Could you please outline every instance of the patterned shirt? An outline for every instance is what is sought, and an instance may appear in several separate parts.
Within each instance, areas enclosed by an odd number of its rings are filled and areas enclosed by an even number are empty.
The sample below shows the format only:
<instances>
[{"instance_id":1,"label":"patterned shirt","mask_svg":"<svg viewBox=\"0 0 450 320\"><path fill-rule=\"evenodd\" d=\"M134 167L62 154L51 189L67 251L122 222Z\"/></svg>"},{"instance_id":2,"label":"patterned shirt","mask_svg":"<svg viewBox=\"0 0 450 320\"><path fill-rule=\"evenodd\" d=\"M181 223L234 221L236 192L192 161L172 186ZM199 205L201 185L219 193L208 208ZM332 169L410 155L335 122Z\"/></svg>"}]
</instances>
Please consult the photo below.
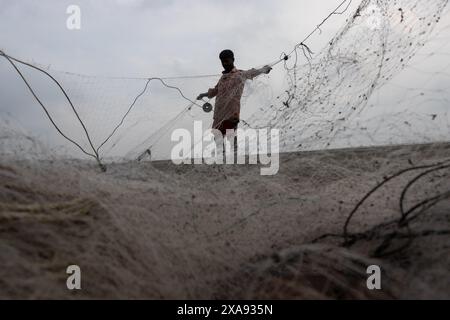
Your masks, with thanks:
<instances>
[{"instance_id":1,"label":"patterned shirt","mask_svg":"<svg viewBox=\"0 0 450 320\"><path fill-rule=\"evenodd\" d=\"M226 120L239 121L241 107L240 102L243 92L246 80L251 80L257 76L268 71L267 66L260 69L252 69L245 71L234 68L231 72L227 73L224 72L221 78L215 87L208 90L208 98L212 99L216 96L216 100L214 114L214 121L212 127L216 129L220 127L221 123Z\"/></svg>"}]
</instances>

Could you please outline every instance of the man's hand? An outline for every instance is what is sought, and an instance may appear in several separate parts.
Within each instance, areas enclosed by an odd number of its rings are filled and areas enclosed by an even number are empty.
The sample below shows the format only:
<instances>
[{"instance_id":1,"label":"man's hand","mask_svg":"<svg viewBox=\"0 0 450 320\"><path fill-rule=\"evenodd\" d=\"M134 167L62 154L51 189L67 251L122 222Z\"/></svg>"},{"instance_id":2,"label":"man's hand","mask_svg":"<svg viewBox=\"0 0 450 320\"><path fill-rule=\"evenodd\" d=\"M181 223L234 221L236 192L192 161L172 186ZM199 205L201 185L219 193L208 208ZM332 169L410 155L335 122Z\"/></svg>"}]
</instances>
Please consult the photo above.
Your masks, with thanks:
<instances>
[{"instance_id":1,"label":"man's hand","mask_svg":"<svg viewBox=\"0 0 450 320\"><path fill-rule=\"evenodd\" d=\"M263 67L263 71L265 74L269 74L271 71L272 69L273 68L268 65L267 65Z\"/></svg>"},{"instance_id":2,"label":"man's hand","mask_svg":"<svg viewBox=\"0 0 450 320\"><path fill-rule=\"evenodd\" d=\"M201 100L206 97L207 97L207 94L203 93L201 94L197 97L197 100Z\"/></svg>"}]
</instances>

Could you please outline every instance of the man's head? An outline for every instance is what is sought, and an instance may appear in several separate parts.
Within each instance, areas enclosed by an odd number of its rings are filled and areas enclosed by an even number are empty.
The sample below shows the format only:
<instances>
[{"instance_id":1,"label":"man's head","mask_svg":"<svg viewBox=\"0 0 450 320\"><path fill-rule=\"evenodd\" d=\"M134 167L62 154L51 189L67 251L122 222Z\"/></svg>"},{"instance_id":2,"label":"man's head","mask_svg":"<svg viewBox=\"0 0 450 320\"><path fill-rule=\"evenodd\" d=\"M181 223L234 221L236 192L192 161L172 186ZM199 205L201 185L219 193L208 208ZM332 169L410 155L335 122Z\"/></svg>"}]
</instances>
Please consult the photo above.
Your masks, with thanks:
<instances>
[{"instance_id":1,"label":"man's head","mask_svg":"<svg viewBox=\"0 0 450 320\"><path fill-rule=\"evenodd\" d=\"M224 69L226 72L230 72L234 67L234 53L230 50L225 50L220 53L219 57L222 63L222 65Z\"/></svg>"}]
</instances>

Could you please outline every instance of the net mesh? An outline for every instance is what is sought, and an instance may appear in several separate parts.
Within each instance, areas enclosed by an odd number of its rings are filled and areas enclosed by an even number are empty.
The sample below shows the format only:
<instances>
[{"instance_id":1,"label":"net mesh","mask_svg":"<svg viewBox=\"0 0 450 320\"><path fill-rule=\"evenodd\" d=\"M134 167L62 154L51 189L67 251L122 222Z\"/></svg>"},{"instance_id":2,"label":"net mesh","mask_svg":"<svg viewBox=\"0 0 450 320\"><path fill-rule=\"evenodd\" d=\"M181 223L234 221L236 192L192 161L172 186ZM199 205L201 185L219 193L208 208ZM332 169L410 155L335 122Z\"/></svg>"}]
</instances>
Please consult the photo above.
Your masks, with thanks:
<instances>
[{"instance_id":1,"label":"net mesh","mask_svg":"<svg viewBox=\"0 0 450 320\"><path fill-rule=\"evenodd\" d=\"M405 88L400 105L391 100L386 106L377 102L380 96L392 95L391 88L385 88L390 82L394 87L398 80L397 75L407 68L414 68L416 54L430 41L430 37L448 1L438 1L427 4L426 8L417 1L362 1L356 12L350 17L348 22L330 42L323 52L313 59L306 65L287 67L290 85L283 96L279 98L283 103L275 104L261 110L248 122L258 125L282 128L283 147L288 150L311 149L320 149L339 146L401 143L448 139L448 115L445 105L448 92L443 85L433 89L426 85L420 88ZM442 123L439 134L429 128L435 125L430 122L437 119ZM431 89L438 90L431 105L426 103ZM436 111L435 116L427 117L431 109ZM361 140L365 135L367 140Z\"/></svg>"}]
</instances>

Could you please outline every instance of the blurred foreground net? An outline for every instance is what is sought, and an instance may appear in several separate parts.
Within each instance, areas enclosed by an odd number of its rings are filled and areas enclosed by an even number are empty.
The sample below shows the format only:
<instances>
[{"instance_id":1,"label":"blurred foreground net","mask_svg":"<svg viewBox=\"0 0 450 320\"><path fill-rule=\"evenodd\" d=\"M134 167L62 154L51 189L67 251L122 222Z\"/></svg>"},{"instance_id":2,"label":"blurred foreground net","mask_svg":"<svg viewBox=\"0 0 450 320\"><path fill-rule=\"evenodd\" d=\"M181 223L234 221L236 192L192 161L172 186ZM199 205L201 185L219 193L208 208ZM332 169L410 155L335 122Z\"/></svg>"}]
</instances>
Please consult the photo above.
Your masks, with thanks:
<instances>
[{"instance_id":1,"label":"blurred foreground net","mask_svg":"<svg viewBox=\"0 0 450 320\"><path fill-rule=\"evenodd\" d=\"M299 43L289 55L290 59L284 62L284 68L277 66L273 73L284 73L285 82L281 90L266 76L247 84L242 103L242 128L272 128L281 130L281 152L334 148L447 141L450 133L448 107L450 66L447 62L449 31L447 24L440 22L445 16L448 0L418 1L385 1L363 0L355 12L345 11L349 4L345 0L334 14L348 14L347 22L322 51L316 55L303 43ZM204 113L201 107L203 102L194 100L198 93L216 84L221 75L194 76L171 78L114 78L90 76L50 70L48 75L34 68L35 64L25 65L11 58L1 60L1 80L17 85L13 92L1 92L2 106L37 139L50 147L50 155L76 157L90 155L101 161L142 159L151 154L151 159L168 159L173 145L170 138L174 129L184 128L192 132L194 120L202 121L205 130L212 124L212 113ZM25 89L22 81L10 67L13 62L47 111L46 115ZM21 148L14 150L14 143L2 143L2 153L22 157L27 156ZM2 139L11 140L10 127L2 126ZM60 134L48 125L50 118ZM61 133L78 145L68 142Z\"/></svg>"}]
</instances>

